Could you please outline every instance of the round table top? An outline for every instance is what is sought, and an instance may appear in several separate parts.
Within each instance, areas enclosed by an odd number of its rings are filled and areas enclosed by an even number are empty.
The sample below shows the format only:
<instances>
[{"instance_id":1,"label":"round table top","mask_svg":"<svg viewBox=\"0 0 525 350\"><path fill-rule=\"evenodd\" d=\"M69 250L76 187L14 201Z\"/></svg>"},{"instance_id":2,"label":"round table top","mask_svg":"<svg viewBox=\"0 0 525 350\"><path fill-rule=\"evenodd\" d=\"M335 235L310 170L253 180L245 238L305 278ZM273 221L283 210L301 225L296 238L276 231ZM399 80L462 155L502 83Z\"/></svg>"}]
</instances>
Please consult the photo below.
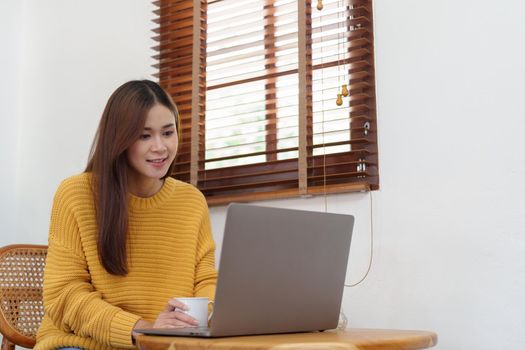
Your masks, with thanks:
<instances>
[{"instance_id":1,"label":"round table top","mask_svg":"<svg viewBox=\"0 0 525 350\"><path fill-rule=\"evenodd\" d=\"M334 331L303 333L244 336L217 338L204 338L138 335L137 340L137 348L144 350L178 350L182 349L189 350L197 349L246 350L263 350L267 349L278 350L294 350L298 349L315 350L327 350L331 349L338 350L412 350L429 348L437 344L437 336L434 332L411 330L363 329L348 329L344 331Z\"/></svg>"}]
</instances>

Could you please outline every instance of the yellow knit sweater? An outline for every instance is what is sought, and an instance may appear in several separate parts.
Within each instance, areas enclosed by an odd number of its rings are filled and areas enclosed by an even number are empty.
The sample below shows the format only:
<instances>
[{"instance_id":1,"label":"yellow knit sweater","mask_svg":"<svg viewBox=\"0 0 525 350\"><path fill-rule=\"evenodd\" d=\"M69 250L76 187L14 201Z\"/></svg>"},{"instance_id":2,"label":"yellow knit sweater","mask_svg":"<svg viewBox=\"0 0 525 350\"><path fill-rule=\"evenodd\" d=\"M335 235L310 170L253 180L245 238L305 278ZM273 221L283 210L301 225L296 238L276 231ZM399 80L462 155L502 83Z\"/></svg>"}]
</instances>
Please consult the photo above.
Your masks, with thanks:
<instances>
[{"instance_id":1,"label":"yellow knit sweater","mask_svg":"<svg viewBox=\"0 0 525 350\"><path fill-rule=\"evenodd\" d=\"M129 273L125 276L115 276L107 273L99 261L97 250L97 229L93 198L90 186L91 174L83 173L63 181L56 193L52 210L49 237L49 247L44 278L44 299L45 315L37 336L36 350L55 349L62 347L77 347L88 349L132 348L132 328L138 319L154 321L169 299L174 297L205 296L213 300L217 276L214 258L215 246L211 234L209 218L206 202L202 194L192 186L168 177L161 190L150 198L140 198L130 194L129 207L129 224L127 257Z\"/></svg>"}]
</instances>

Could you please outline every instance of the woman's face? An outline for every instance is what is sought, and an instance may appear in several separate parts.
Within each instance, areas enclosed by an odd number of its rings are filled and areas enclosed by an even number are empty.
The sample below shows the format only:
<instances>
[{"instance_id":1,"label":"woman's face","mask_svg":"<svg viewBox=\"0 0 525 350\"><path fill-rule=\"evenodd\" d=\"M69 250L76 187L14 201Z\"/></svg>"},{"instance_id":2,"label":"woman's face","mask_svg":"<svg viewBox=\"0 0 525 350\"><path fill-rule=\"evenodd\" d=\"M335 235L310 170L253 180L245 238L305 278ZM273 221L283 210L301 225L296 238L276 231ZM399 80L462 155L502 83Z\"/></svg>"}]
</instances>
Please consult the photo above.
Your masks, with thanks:
<instances>
[{"instance_id":1,"label":"woman's face","mask_svg":"<svg viewBox=\"0 0 525 350\"><path fill-rule=\"evenodd\" d=\"M129 185L141 187L157 184L161 178L165 176L176 155L178 144L178 136L175 123L175 116L169 109L162 105L157 104L152 107L148 113L142 134L127 150L127 158L130 169L129 176Z\"/></svg>"}]
</instances>

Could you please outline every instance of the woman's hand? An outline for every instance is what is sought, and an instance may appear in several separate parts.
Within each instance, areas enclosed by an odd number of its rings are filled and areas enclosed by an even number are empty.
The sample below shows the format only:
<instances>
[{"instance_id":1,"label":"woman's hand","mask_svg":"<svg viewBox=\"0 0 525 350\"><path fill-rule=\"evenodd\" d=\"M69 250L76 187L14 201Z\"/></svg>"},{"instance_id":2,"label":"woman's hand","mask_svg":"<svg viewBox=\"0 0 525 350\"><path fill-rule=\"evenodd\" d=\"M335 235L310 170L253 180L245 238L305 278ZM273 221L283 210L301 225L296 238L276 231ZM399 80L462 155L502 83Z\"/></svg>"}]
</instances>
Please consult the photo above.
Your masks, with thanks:
<instances>
[{"instance_id":1,"label":"woman's hand","mask_svg":"<svg viewBox=\"0 0 525 350\"><path fill-rule=\"evenodd\" d=\"M160 313L153 324L144 320L139 320L133 328L132 337L134 340L137 334L134 329L153 328L172 328L195 327L199 325L196 319L182 312L188 310L188 307L183 303L175 299L170 299L163 312Z\"/></svg>"},{"instance_id":2,"label":"woman's hand","mask_svg":"<svg viewBox=\"0 0 525 350\"><path fill-rule=\"evenodd\" d=\"M183 312L188 310L188 308L185 304L181 302L176 299L170 299L167 304L165 310L159 314L153 325L153 328L173 328L194 327L199 326L198 322L192 317Z\"/></svg>"},{"instance_id":3,"label":"woman's hand","mask_svg":"<svg viewBox=\"0 0 525 350\"><path fill-rule=\"evenodd\" d=\"M188 308L185 304L175 299L170 299L163 312L160 313L153 324L144 320L139 320L133 328L132 337L134 342L137 334L134 329L153 328L174 328L195 327L199 325L197 320L183 312L188 310Z\"/></svg>"}]
</instances>

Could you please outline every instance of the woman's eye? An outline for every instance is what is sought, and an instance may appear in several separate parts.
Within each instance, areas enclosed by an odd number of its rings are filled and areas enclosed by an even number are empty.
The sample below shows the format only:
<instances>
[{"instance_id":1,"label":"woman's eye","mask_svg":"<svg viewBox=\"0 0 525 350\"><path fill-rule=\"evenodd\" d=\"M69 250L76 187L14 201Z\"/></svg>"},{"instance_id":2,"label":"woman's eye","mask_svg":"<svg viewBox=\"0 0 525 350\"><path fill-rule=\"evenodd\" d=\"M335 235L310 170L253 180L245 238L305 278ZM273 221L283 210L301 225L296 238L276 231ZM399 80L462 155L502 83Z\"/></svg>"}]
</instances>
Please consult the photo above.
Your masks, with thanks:
<instances>
[{"instance_id":1,"label":"woman's eye","mask_svg":"<svg viewBox=\"0 0 525 350\"><path fill-rule=\"evenodd\" d=\"M144 140L148 139L150 136L149 134L143 134L141 135L140 135L139 139Z\"/></svg>"},{"instance_id":2,"label":"woman's eye","mask_svg":"<svg viewBox=\"0 0 525 350\"><path fill-rule=\"evenodd\" d=\"M168 131L165 131L164 134L166 136L170 136L175 132L172 130Z\"/></svg>"}]
</instances>

